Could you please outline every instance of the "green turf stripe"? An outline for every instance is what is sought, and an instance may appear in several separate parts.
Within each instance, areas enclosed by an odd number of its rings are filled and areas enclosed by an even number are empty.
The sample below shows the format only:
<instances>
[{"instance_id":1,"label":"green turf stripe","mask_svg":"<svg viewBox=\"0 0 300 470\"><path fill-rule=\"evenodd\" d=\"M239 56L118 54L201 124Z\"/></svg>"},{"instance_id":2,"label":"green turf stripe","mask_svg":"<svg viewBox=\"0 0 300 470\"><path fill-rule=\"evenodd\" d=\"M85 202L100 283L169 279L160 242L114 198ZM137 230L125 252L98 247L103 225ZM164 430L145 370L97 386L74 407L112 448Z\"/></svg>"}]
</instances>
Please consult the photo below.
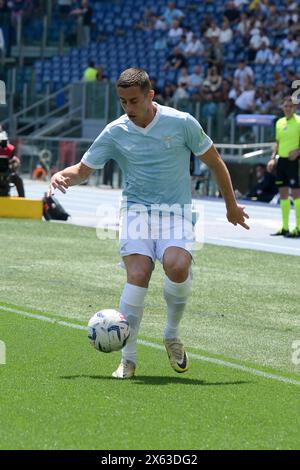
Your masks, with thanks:
<instances>
[{"instance_id":1,"label":"green turf stripe","mask_svg":"<svg viewBox=\"0 0 300 470\"><path fill-rule=\"evenodd\" d=\"M291 378L273 374L239 364L234 363L220 359L197 354L193 353L189 353L189 356L194 359L230 368L239 370L242 372L248 373L268 379L275 380L281 382L298 386L300 386L300 381ZM86 331L87 329L85 326L64 321L56 320L53 318L47 317L43 315L39 315L25 312L26 311L17 310L12 308L0 306L0 310L6 313L12 313L22 315L31 318L43 321L50 323L73 328ZM138 340L138 343L143 345L149 347L161 350L164 350L164 347L156 343L151 342L142 340Z\"/></svg>"}]
</instances>

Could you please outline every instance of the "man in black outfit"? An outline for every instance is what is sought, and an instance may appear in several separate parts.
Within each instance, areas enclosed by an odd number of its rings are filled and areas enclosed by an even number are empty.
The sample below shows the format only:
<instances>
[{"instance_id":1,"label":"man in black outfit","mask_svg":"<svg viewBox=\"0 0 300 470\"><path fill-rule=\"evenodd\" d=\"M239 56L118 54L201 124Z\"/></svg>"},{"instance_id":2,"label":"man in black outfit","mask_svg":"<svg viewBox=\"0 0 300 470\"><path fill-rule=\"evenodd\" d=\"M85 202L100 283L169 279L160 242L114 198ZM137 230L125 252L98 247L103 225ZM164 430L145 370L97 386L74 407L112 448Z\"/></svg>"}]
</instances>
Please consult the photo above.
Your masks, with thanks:
<instances>
[{"instance_id":1,"label":"man in black outfit","mask_svg":"<svg viewBox=\"0 0 300 470\"><path fill-rule=\"evenodd\" d=\"M255 169L257 182L246 196L249 199L255 200L263 202L270 202L278 191L277 187L275 183L275 176L271 173L266 170L266 165L262 164L258 164Z\"/></svg>"}]
</instances>

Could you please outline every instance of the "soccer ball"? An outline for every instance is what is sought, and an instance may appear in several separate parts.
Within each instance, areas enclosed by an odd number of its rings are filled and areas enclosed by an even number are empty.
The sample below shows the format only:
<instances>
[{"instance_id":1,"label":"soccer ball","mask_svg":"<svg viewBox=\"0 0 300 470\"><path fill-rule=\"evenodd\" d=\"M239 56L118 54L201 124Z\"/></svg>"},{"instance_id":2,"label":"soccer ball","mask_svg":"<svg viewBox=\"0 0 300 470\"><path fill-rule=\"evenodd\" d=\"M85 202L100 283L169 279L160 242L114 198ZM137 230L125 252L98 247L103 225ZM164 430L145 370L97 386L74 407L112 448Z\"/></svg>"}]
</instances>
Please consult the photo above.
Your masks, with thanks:
<instances>
[{"instance_id":1,"label":"soccer ball","mask_svg":"<svg viewBox=\"0 0 300 470\"><path fill-rule=\"evenodd\" d=\"M92 345L99 351L107 353L120 350L125 346L130 334L130 326L124 315L117 311L112 309L105 309L107 310L102 310L93 315L88 324L88 337Z\"/></svg>"}]
</instances>

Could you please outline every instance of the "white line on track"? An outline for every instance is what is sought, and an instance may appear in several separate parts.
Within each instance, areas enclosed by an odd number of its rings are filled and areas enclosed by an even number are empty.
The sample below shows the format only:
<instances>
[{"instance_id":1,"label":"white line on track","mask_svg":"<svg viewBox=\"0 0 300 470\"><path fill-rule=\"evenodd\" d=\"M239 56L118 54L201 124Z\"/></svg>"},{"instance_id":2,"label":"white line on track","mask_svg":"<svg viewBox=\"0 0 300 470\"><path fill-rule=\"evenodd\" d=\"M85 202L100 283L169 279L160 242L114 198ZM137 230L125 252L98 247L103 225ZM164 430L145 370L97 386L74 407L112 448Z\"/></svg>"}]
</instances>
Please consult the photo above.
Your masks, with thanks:
<instances>
[{"instance_id":1,"label":"white line on track","mask_svg":"<svg viewBox=\"0 0 300 470\"><path fill-rule=\"evenodd\" d=\"M215 358L193 353L189 353L189 357L198 360L233 369L239 370L239 371L262 377L266 379L272 380L293 385L300 386L300 380L298 380L282 376L265 372L257 369L245 366L220 359ZM15 309L8 307L0 306L0 311L7 312L47 322L53 324L69 327L75 329L87 331L87 327L81 325L59 320L42 315L30 313L25 311ZM165 348L158 344L142 340L138 340L138 343L155 349L164 350Z\"/></svg>"}]
</instances>

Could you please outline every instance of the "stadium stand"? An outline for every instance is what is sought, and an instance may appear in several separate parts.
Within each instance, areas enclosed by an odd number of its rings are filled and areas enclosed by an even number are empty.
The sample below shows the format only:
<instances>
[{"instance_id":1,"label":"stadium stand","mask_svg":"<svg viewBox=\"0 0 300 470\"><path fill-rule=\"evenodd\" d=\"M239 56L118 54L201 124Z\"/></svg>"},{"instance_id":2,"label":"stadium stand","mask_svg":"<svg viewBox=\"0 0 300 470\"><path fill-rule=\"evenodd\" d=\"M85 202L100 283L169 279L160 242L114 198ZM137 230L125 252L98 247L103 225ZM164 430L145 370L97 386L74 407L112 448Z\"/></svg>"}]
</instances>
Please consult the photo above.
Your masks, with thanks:
<instances>
[{"instance_id":1,"label":"stadium stand","mask_svg":"<svg viewBox=\"0 0 300 470\"><path fill-rule=\"evenodd\" d=\"M37 44L42 38L45 15L48 19L47 28L47 45L58 45L62 38L67 48L67 52L36 60L34 64L35 93L39 94L56 91L69 83L80 81L90 60L103 67L107 78L113 83L123 69L134 65L147 69L151 77L156 80L157 91L161 93L169 81L176 85L180 74L179 70L167 70L164 66L168 57L176 47L182 43L182 36L170 39L169 32L172 26L165 21L169 8L175 19L177 14L180 26L184 28L183 35L188 29L204 46L204 52L195 55L187 54L182 50L189 74L192 74L195 65L200 65L204 78L210 65L217 65L222 78L229 80L232 89L234 73L240 61L245 60L250 64L254 73L253 82L256 87L264 85L273 106L272 112L278 113L277 105L278 99L272 99L277 90L274 81L274 74L279 73L283 82L288 69L292 69L298 78L300 71L300 9L297 2L290 1L285 5L279 0L261 2L257 1L229 2L204 0L200 2L191 0L178 0L174 2L145 0L107 1L89 1L92 10L91 41L88 47L80 47L80 35L78 35L78 15L61 14L59 0L50 2L50 8L45 8L44 3L37 0L13 1L0 0L1 24L8 53L16 40L18 17L22 17L22 32L24 44ZM264 41L268 47L278 50L280 62L272 63L272 58L264 63L254 63L255 55ZM218 41L224 19L229 19L225 23L233 39L229 41ZM20 74L23 84L32 81L29 71L24 67ZM156 48L152 47L163 37L166 41L166 47ZM194 99L203 100L201 85L198 92L193 94ZM73 10L80 7L80 2L70 2ZM283 88L282 95L289 90ZM225 103L230 99L222 97ZM292 57L287 56L292 51Z\"/></svg>"}]
</instances>

